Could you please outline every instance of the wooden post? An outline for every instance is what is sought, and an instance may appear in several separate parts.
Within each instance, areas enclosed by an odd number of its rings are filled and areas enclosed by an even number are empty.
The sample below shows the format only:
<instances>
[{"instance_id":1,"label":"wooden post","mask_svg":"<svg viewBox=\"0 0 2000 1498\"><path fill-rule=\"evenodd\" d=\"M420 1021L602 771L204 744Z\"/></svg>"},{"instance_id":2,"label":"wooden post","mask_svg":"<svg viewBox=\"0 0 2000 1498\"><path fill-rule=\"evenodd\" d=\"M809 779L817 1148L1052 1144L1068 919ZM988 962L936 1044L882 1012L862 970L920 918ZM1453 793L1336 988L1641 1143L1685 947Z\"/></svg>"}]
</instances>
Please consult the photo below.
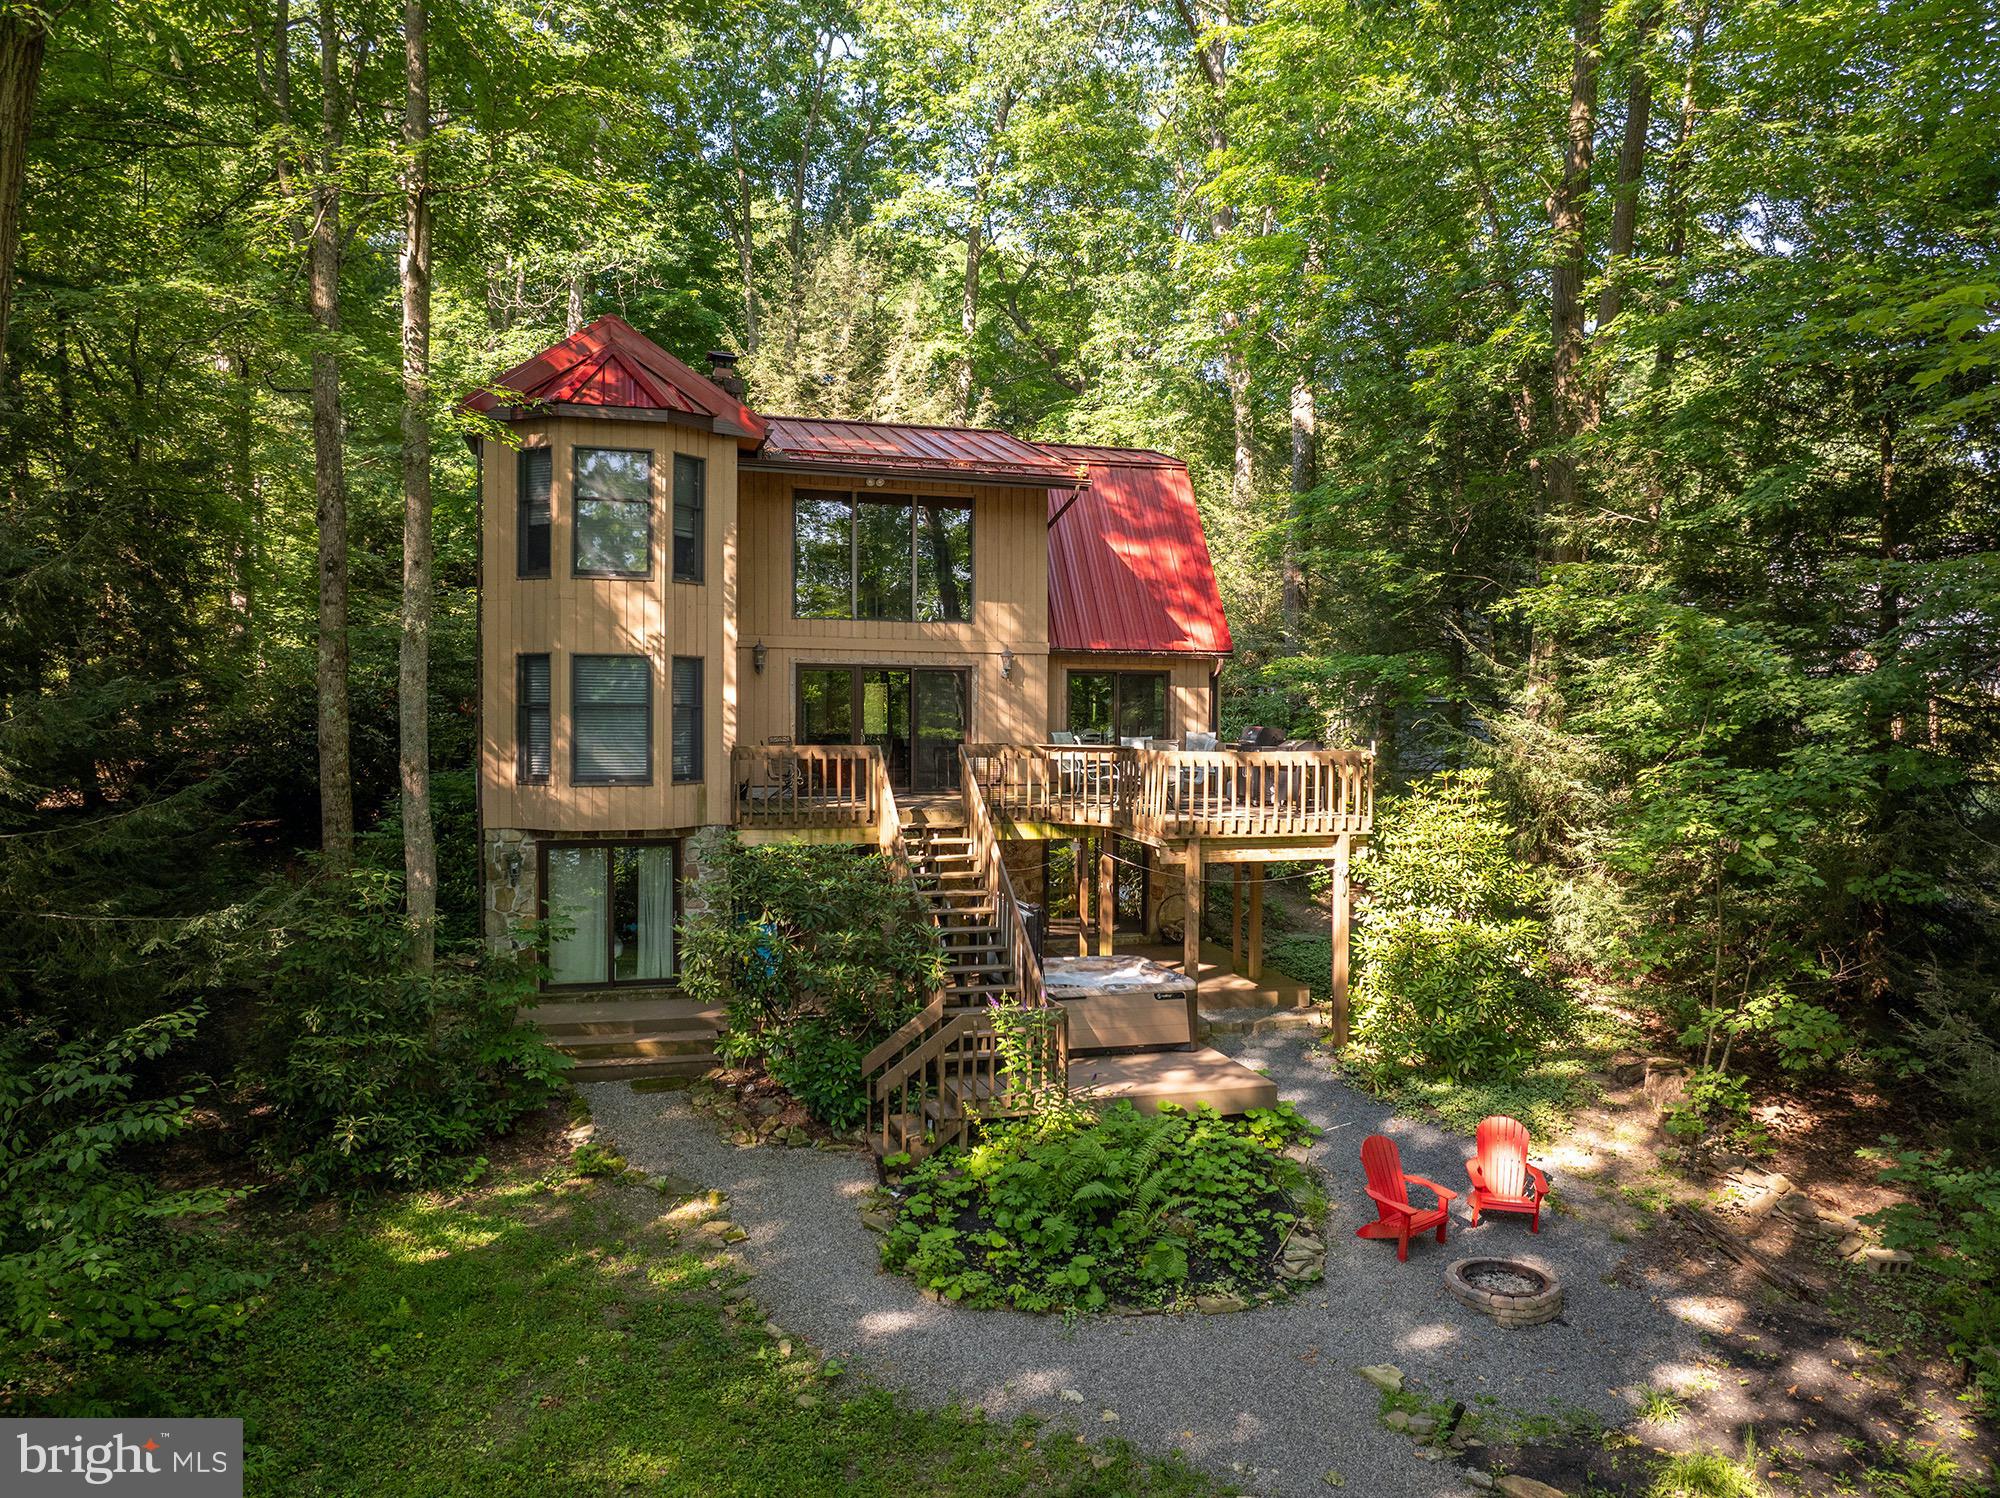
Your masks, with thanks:
<instances>
[{"instance_id":1,"label":"wooden post","mask_svg":"<svg viewBox=\"0 0 2000 1498\"><path fill-rule=\"evenodd\" d=\"M1097 919L1097 949L1100 956L1112 956L1114 951L1114 933L1116 914L1116 875L1113 838L1107 834L1101 834L1098 839Z\"/></svg>"},{"instance_id":2,"label":"wooden post","mask_svg":"<svg viewBox=\"0 0 2000 1498\"><path fill-rule=\"evenodd\" d=\"M1264 884L1265 872L1263 864L1254 864L1250 866L1248 952L1249 964L1246 975L1255 980L1261 980L1263 973L1264 951Z\"/></svg>"},{"instance_id":3,"label":"wooden post","mask_svg":"<svg viewBox=\"0 0 2000 1498\"><path fill-rule=\"evenodd\" d=\"M1078 940L1077 953L1080 957L1089 955L1089 941L1085 891L1085 845L1082 839L1071 839L1072 868L1072 890L1078 925Z\"/></svg>"},{"instance_id":4,"label":"wooden post","mask_svg":"<svg viewBox=\"0 0 2000 1498\"><path fill-rule=\"evenodd\" d=\"M1184 862L1185 892L1185 924L1183 948L1183 972L1196 985L1190 994L1190 1034L1195 1033L1194 1026L1198 1018L1200 969L1200 950L1203 898L1203 877L1201 843L1191 839L1185 846Z\"/></svg>"},{"instance_id":5,"label":"wooden post","mask_svg":"<svg viewBox=\"0 0 2000 1498\"><path fill-rule=\"evenodd\" d=\"M1350 845L1348 837L1342 836L1336 844L1336 854L1332 863L1331 902L1331 1005L1330 1026L1334 1043L1343 1047L1349 1041L1349 1011L1348 1002L1350 901L1349 878Z\"/></svg>"},{"instance_id":6,"label":"wooden post","mask_svg":"<svg viewBox=\"0 0 2000 1498\"><path fill-rule=\"evenodd\" d=\"M1243 865L1235 864L1232 869L1231 969L1239 973L1243 970L1242 954L1242 939L1244 888Z\"/></svg>"},{"instance_id":7,"label":"wooden post","mask_svg":"<svg viewBox=\"0 0 2000 1498\"><path fill-rule=\"evenodd\" d=\"M1164 865L1157 860L1152 846L1142 844L1142 857L1146 866L1146 878L1144 888L1144 908L1143 933L1150 940L1157 940L1159 933L1159 910L1164 895L1163 880Z\"/></svg>"}]
</instances>

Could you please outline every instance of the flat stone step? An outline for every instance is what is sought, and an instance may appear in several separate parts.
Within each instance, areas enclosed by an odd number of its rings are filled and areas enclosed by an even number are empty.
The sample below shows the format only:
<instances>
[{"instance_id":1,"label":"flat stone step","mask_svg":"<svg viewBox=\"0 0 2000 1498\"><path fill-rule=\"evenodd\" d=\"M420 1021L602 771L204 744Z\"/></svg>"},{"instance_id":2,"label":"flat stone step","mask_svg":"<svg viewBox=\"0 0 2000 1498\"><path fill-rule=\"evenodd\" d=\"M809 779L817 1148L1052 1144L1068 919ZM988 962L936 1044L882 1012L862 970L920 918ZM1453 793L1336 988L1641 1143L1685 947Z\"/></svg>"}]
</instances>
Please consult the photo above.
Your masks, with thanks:
<instances>
[{"instance_id":1,"label":"flat stone step","mask_svg":"<svg viewBox=\"0 0 2000 1498\"><path fill-rule=\"evenodd\" d=\"M1171 1102L1189 1110L1205 1102L1226 1115L1238 1115L1251 1109L1275 1107L1278 1092L1273 1082L1214 1049L1196 1048L1190 1050L1073 1057L1067 1074L1071 1093L1088 1092L1095 1100L1107 1102L1122 1098L1130 1100L1140 1111L1156 1111L1161 1102Z\"/></svg>"},{"instance_id":2,"label":"flat stone step","mask_svg":"<svg viewBox=\"0 0 2000 1498\"><path fill-rule=\"evenodd\" d=\"M1319 1030L1327 1027L1328 1019L1318 1007L1303 1009L1244 1008L1211 1010L1204 1004L1199 1019L1198 1038L1249 1035L1294 1030Z\"/></svg>"}]
</instances>

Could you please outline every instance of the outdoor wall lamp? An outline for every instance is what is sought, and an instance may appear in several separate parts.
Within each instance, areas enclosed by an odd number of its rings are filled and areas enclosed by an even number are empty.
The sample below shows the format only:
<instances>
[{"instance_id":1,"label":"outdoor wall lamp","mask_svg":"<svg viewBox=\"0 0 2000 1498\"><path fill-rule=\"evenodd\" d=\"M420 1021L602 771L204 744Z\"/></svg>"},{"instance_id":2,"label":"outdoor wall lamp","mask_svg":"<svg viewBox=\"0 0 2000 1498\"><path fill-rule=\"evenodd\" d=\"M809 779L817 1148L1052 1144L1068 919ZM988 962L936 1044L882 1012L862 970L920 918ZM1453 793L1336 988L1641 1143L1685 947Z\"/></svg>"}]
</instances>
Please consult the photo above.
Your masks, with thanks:
<instances>
[{"instance_id":1,"label":"outdoor wall lamp","mask_svg":"<svg viewBox=\"0 0 2000 1498\"><path fill-rule=\"evenodd\" d=\"M761 675L765 672L767 657L767 648L763 642L759 641L753 647L753 666L756 673Z\"/></svg>"},{"instance_id":2,"label":"outdoor wall lamp","mask_svg":"<svg viewBox=\"0 0 2000 1498\"><path fill-rule=\"evenodd\" d=\"M1014 655L1010 647L1003 645L1000 657L1000 668L1003 679L1011 679L1014 663Z\"/></svg>"}]
</instances>

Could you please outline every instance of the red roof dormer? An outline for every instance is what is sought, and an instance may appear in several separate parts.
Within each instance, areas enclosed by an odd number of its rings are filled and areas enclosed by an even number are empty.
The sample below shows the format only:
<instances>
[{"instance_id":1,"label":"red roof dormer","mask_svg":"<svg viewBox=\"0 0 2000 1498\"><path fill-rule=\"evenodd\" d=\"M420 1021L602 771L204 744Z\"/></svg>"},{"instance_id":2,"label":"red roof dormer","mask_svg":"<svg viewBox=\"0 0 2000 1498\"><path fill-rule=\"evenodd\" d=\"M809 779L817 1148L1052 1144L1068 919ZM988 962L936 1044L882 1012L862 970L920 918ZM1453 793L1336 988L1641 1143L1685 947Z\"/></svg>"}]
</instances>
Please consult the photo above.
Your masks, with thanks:
<instances>
[{"instance_id":1,"label":"red roof dormer","mask_svg":"<svg viewBox=\"0 0 2000 1498\"><path fill-rule=\"evenodd\" d=\"M752 449L764 442L765 422L720 385L660 348L616 315L606 315L504 374L463 401L462 408L496 415L565 408L610 408L657 411L695 421Z\"/></svg>"}]
</instances>

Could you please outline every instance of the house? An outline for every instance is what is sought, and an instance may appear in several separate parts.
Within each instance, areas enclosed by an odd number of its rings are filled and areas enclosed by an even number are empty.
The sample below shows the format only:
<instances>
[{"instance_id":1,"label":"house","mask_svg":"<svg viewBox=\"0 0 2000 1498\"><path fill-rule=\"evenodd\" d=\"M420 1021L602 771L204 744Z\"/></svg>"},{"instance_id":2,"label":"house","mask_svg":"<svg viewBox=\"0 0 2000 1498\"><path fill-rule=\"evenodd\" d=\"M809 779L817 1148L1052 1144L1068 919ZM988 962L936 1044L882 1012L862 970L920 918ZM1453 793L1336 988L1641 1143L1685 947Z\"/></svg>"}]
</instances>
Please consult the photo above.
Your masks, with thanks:
<instances>
[{"instance_id":1,"label":"house","mask_svg":"<svg viewBox=\"0 0 2000 1498\"><path fill-rule=\"evenodd\" d=\"M1183 965L1203 983L1259 981L1263 867L1272 860L1324 859L1335 866L1336 1011L1344 1011L1346 860L1370 824L1371 760L1356 750L1215 751L1217 683L1232 646L1186 466L1157 452L1030 443L1005 433L762 414L751 409L728 354L698 373L613 316L601 319L504 375L464 403L495 423L474 441L481 465L480 816L488 936L558 911L569 929L552 947L547 983L576 1050L626 1073L700 1051L700 1016L672 1016L676 921L703 894L702 869L720 835L875 843L909 859L935 893L954 969L944 1011L967 1008L983 993L1041 991L1021 906L1043 902L1051 842L1072 846L1082 943L1112 951L1120 868L1143 871L1132 939L1181 925ZM1248 888L1248 950L1203 972L1198 937L1203 864L1232 864L1239 906Z\"/></svg>"}]
</instances>

